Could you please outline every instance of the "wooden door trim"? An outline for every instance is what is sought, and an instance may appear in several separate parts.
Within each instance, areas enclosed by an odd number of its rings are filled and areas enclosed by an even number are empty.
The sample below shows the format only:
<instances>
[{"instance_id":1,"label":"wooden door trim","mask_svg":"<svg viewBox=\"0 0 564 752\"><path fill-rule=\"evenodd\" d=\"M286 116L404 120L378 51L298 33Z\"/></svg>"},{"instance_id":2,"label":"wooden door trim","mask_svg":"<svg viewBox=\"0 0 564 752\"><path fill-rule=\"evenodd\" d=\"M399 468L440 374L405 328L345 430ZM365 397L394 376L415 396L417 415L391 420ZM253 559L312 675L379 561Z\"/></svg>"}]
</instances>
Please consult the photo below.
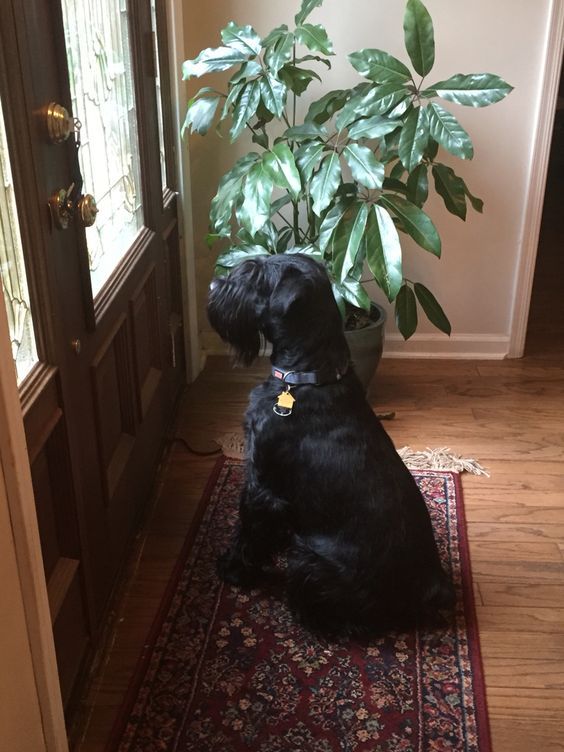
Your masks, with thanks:
<instances>
[{"instance_id":1,"label":"wooden door trim","mask_svg":"<svg viewBox=\"0 0 564 752\"><path fill-rule=\"evenodd\" d=\"M524 354L537 253L540 234L549 160L564 50L564 3L553 0L550 17L548 21L545 62L540 93L535 141L532 155L525 214L521 234L522 240L512 304L508 358L520 358Z\"/></svg>"},{"instance_id":2,"label":"wooden door trim","mask_svg":"<svg viewBox=\"0 0 564 752\"><path fill-rule=\"evenodd\" d=\"M68 746L54 645L50 610L42 557L30 468L25 438L19 395L14 372L6 312L0 305L0 427L0 460L5 485L26 620L29 644L47 752L67 752Z\"/></svg>"}]
</instances>

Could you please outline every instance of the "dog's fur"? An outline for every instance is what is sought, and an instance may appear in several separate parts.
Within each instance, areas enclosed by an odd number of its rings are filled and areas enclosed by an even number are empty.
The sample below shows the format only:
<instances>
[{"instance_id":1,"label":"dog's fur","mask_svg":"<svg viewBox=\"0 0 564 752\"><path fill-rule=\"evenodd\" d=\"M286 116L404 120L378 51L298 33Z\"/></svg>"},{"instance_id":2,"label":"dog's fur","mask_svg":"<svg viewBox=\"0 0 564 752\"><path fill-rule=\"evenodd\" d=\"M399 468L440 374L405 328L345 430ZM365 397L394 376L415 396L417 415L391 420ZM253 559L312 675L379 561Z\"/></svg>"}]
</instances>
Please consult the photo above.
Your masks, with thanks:
<instances>
[{"instance_id":1,"label":"dog's fur","mask_svg":"<svg viewBox=\"0 0 564 752\"><path fill-rule=\"evenodd\" d=\"M272 364L286 371L332 370L347 373L340 379L321 385L300 385L291 390L297 401L290 416L281 417L272 410L285 384L272 376L252 390L245 423L247 459L245 487L241 497L238 529L230 547L220 561L220 573L227 582L244 586L260 584L272 570L276 554L286 552L285 578L288 601L292 612L311 629L329 635L373 635L391 628L404 628L426 621L453 603L453 587L442 570L426 505L412 477L397 454L392 443L365 399L363 388L349 363L350 355L328 277L322 266L305 255L264 256L244 261L225 278L216 278L210 286L208 313L211 323L223 339L231 344L239 361L249 365L259 354L262 336L272 343Z\"/></svg>"}]
</instances>

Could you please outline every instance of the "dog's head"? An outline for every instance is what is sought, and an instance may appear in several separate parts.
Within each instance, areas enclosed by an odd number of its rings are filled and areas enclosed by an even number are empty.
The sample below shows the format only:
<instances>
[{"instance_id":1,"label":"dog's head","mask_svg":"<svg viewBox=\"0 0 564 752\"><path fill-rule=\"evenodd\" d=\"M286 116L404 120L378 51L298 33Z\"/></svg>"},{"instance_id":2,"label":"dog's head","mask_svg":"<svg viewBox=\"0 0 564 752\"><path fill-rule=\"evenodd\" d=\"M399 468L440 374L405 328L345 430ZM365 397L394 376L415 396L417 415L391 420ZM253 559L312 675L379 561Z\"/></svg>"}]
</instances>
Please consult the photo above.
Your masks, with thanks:
<instances>
[{"instance_id":1,"label":"dog's head","mask_svg":"<svg viewBox=\"0 0 564 752\"><path fill-rule=\"evenodd\" d=\"M259 355L262 336L272 343L274 351L317 348L328 339L335 338L343 342L342 323L327 274L323 266L307 256L299 254L261 256L241 262L227 277L214 278L210 286L208 301L208 315L210 322L219 335L233 347L237 360L248 365Z\"/></svg>"}]
</instances>

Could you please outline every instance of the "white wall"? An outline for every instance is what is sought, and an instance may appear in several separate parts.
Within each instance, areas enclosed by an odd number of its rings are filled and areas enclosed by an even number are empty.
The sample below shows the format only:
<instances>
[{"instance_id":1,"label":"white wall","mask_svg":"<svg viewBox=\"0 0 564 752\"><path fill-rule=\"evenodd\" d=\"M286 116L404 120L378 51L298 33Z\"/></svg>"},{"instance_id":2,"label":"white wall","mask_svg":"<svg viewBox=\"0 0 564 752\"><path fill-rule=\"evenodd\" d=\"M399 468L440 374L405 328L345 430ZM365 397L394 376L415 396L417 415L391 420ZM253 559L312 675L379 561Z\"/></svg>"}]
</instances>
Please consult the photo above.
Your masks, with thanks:
<instances>
[{"instance_id":1,"label":"white wall","mask_svg":"<svg viewBox=\"0 0 564 752\"><path fill-rule=\"evenodd\" d=\"M429 286L439 298L454 327L451 339L437 333L427 321L421 321L417 334L406 345L396 331L392 314L387 326L387 353L463 357L504 357L508 350L514 291L521 250L525 209L544 68L551 0L496 0L477 0L466 4L444 0L426 0L435 25L436 63L428 83L461 72L493 72L505 78L516 89L505 101L479 111L449 104L474 140L475 161L467 163L458 162L456 171L464 177L473 193L486 202L483 216L470 209L466 224L446 212L440 199L426 205L443 239L443 256L440 261L406 241L405 275ZM330 88L346 87L360 80L346 60L346 53L365 47L380 47L408 62L403 46L402 22L404 3L400 0L356 0L347 4L337 0L325 0L324 6L312 12L311 21L325 24L337 54L331 71L324 75L323 88L311 86L308 92L313 99ZM230 144L211 133L205 137L193 136L190 140L199 319L203 347L211 351L219 346L205 318L205 297L215 254L204 245L209 204L221 175L239 155L249 148L249 143ZM261 35L280 23L292 24L299 0L278 4L257 0L214 0L185 8L186 57L194 57L203 47L219 45L219 31L230 20L252 24ZM209 82L202 79L187 85L190 93Z\"/></svg>"}]
</instances>

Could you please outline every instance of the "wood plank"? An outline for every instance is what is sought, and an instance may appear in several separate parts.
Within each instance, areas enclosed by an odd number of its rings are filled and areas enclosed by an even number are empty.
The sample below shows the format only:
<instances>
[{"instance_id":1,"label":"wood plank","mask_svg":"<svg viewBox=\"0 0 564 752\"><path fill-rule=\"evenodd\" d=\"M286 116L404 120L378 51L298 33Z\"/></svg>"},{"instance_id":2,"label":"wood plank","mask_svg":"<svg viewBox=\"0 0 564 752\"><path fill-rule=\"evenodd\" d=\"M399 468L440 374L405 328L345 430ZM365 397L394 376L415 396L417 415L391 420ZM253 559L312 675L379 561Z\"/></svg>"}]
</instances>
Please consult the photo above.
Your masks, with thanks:
<instances>
[{"instance_id":1,"label":"wood plank","mask_svg":"<svg viewBox=\"0 0 564 752\"><path fill-rule=\"evenodd\" d=\"M478 586L482 602L486 606L511 606L524 607L533 606L539 608L560 609L564 601L564 581L554 583L517 583L481 582Z\"/></svg>"},{"instance_id":2,"label":"wood plank","mask_svg":"<svg viewBox=\"0 0 564 752\"><path fill-rule=\"evenodd\" d=\"M58 614L76 575L80 561L64 557L60 557L57 562L47 584L48 597L52 623L56 621Z\"/></svg>"}]
</instances>

